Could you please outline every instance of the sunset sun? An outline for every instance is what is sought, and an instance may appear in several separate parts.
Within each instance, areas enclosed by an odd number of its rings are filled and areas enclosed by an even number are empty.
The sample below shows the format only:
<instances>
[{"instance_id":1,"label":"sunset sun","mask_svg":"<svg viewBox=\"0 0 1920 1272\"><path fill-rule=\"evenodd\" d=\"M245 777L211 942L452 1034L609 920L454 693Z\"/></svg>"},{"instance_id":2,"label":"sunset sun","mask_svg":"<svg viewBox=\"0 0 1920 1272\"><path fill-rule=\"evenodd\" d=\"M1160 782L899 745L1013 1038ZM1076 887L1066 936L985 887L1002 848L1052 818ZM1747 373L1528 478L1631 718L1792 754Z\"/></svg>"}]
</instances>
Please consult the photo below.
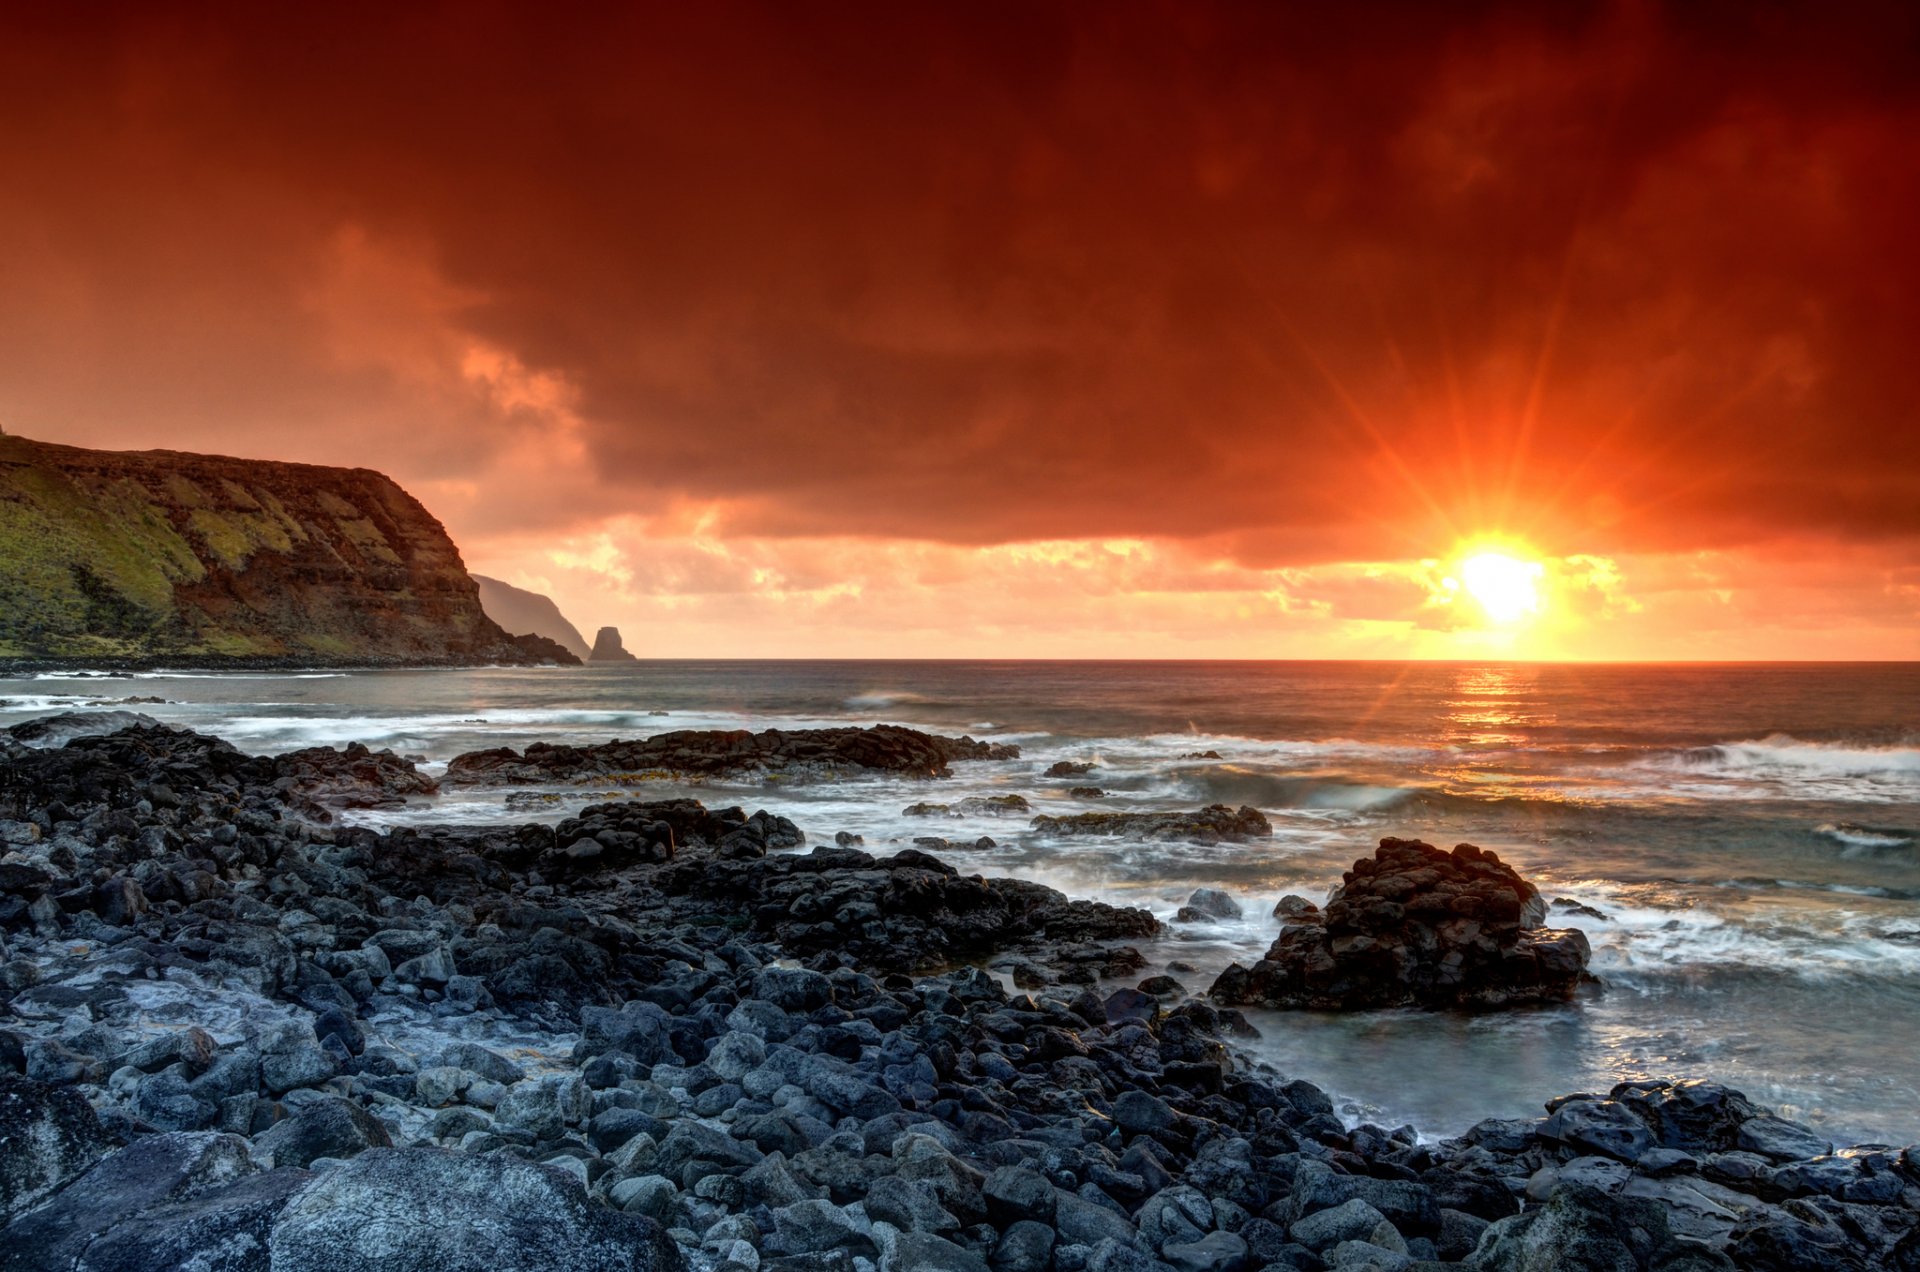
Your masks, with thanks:
<instances>
[{"instance_id":1,"label":"sunset sun","mask_svg":"<svg viewBox=\"0 0 1920 1272\"><path fill-rule=\"evenodd\" d=\"M1480 605L1490 620L1501 625L1515 623L1541 612L1540 580L1545 571L1542 563L1501 552L1483 551L1466 557L1459 565L1459 586Z\"/></svg>"}]
</instances>

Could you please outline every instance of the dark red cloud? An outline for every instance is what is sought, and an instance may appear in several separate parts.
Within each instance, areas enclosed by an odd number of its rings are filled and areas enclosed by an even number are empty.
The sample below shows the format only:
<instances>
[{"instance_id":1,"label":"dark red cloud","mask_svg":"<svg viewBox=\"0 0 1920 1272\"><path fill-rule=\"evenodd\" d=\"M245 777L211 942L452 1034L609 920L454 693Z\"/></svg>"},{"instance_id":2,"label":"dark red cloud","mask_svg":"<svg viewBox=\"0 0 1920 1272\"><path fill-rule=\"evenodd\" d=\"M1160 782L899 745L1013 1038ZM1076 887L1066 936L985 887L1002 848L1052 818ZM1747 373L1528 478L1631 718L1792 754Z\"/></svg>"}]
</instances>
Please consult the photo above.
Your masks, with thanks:
<instances>
[{"instance_id":1,"label":"dark red cloud","mask_svg":"<svg viewBox=\"0 0 1920 1272\"><path fill-rule=\"evenodd\" d=\"M1786 538L1900 539L1920 532L1920 19L1910 5L1274 6L1246 4L517 6L71 7L10 14L0 32L1 310L0 421L27 431L344 459L457 478L513 442L528 418L398 391L394 370L342 362L311 301L316 268L349 231L417 256L442 319L572 386L601 502L555 498L551 518L681 497L727 501L729 530L776 534L838 532L979 542L1084 535L1222 536L1248 562L1432 554L1462 532L1516 530L1557 551L1687 548Z\"/></svg>"}]
</instances>

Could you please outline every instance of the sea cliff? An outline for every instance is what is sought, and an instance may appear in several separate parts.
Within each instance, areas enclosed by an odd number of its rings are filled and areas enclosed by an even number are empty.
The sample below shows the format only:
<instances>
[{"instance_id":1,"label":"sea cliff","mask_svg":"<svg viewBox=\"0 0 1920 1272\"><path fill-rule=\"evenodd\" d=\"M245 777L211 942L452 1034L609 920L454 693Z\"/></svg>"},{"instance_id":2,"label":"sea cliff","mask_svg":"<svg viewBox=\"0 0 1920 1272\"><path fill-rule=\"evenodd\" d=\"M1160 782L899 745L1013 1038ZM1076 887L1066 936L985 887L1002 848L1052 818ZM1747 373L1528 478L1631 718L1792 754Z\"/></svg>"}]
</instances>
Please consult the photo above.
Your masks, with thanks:
<instances>
[{"instance_id":1,"label":"sea cliff","mask_svg":"<svg viewBox=\"0 0 1920 1272\"><path fill-rule=\"evenodd\" d=\"M112 665L163 659L171 663L418 665L490 662L571 662L574 656L548 640L510 635L483 613L474 581L442 524L400 486L379 472L162 451L108 453L0 435L0 659Z\"/></svg>"}]
</instances>

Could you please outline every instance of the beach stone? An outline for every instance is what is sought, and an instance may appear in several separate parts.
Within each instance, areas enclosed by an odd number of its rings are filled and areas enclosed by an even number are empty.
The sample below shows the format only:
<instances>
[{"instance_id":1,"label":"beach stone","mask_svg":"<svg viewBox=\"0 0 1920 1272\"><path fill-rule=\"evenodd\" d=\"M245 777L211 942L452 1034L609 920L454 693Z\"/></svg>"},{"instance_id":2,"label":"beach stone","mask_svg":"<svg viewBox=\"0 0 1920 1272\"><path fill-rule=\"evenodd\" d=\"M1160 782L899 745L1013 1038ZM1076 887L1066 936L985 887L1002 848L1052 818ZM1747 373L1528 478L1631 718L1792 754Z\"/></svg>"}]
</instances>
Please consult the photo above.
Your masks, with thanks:
<instances>
[{"instance_id":1,"label":"beach stone","mask_svg":"<svg viewBox=\"0 0 1920 1272\"><path fill-rule=\"evenodd\" d=\"M835 996L831 982L822 973L804 968L768 967L757 973L753 985L753 997L767 1002L786 1012L807 1012L828 1005Z\"/></svg>"},{"instance_id":2,"label":"beach stone","mask_svg":"<svg viewBox=\"0 0 1920 1272\"><path fill-rule=\"evenodd\" d=\"M578 1074L553 1074L521 1082L510 1088L495 1110L495 1120L505 1125L524 1129L540 1140L556 1138L566 1127L584 1121L591 1109L590 1091Z\"/></svg>"},{"instance_id":3,"label":"beach stone","mask_svg":"<svg viewBox=\"0 0 1920 1272\"><path fill-rule=\"evenodd\" d=\"M1178 1272L1239 1272L1247 1266L1249 1250L1247 1242L1235 1234L1223 1231L1214 1231L1193 1242L1168 1242L1160 1251L1161 1260Z\"/></svg>"},{"instance_id":4,"label":"beach stone","mask_svg":"<svg viewBox=\"0 0 1920 1272\"><path fill-rule=\"evenodd\" d=\"M1004 1166L996 1169L987 1176L983 1191L988 1217L996 1226L1004 1228L1023 1220L1050 1223L1054 1214L1056 1190L1051 1182L1036 1171L1016 1166Z\"/></svg>"},{"instance_id":5,"label":"beach stone","mask_svg":"<svg viewBox=\"0 0 1920 1272\"><path fill-rule=\"evenodd\" d=\"M583 1007L580 1014L581 1033L572 1056L576 1063L610 1052L624 1052L643 1065L677 1062L677 1056L672 1045L672 1017L656 1003L630 1000L616 1009L593 1006Z\"/></svg>"},{"instance_id":6,"label":"beach stone","mask_svg":"<svg viewBox=\"0 0 1920 1272\"><path fill-rule=\"evenodd\" d=\"M1642 1200L1614 1197L1580 1184L1563 1184L1543 1204L1492 1224L1482 1236L1472 1260L1480 1272L1534 1272L1549 1267L1567 1272L1613 1272L1650 1266L1655 1255L1670 1243L1666 1214L1658 1205Z\"/></svg>"},{"instance_id":7,"label":"beach stone","mask_svg":"<svg viewBox=\"0 0 1920 1272\"><path fill-rule=\"evenodd\" d=\"M718 1077L727 1082L739 1082L751 1071L765 1062L767 1051L764 1039L753 1033L742 1030L732 1030L721 1037L707 1056L705 1063Z\"/></svg>"},{"instance_id":8,"label":"beach stone","mask_svg":"<svg viewBox=\"0 0 1920 1272\"><path fill-rule=\"evenodd\" d=\"M413 1078L414 1099L418 1104L430 1108L439 1108L455 1103L474 1081L474 1075L464 1069L446 1065L421 1069Z\"/></svg>"},{"instance_id":9,"label":"beach stone","mask_svg":"<svg viewBox=\"0 0 1920 1272\"><path fill-rule=\"evenodd\" d=\"M903 1232L944 1234L957 1231L963 1226L960 1220L942 1206L929 1185L922 1181L908 1181L895 1176L882 1176L870 1185L864 1204L869 1218L889 1223Z\"/></svg>"},{"instance_id":10,"label":"beach stone","mask_svg":"<svg viewBox=\"0 0 1920 1272\"><path fill-rule=\"evenodd\" d=\"M1379 1210L1364 1200L1355 1197L1337 1205L1316 1212L1294 1222L1287 1230L1294 1241L1315 1251L1320 1251L1347 1240L1365 1240L1372 1231L1386 1220Z\"/></svg>"},{"instance_id":11,"label":"beach stone","mask_svg":"<svg viewBox=\"0 0 1920 1272\"><path fill-rule=\"evenodd\" d=\"M89 1168L112 1148L112 1142L86 1098L72 1089L58 1088L13 1074L0 1074L0 1223L29 1208Z\"/></svg>"},{"instance_id":12,"label":"beach stone","mask_svg":"<svg viewBox=\"0 0 1920 1272\"><path fill-rule=\"evenodd\" d=\"M902 1231L893 1237L878 1266L881 1272L991 1272L987 1261L978 1254L932 1233L916 1231Z\"/></svg>"},{"instance_id":13,"label":"beach stone","mask_svg":"<svg viewBox=\"0 0 1920 1272\"><path fill-rule=\"evenodd\" d=\"M218 1044L206 1031L196 1026L164 1032L133 1048L124 1058L124 1063L151 1075L176 1063L185 1064L192 1075L203 1073L213 1062L218 1052Z\"/></svg>"},{"instance_id":14,"label":"beach stone","mask_svg":"<svg viewBox=\"0 0 1920 1272\"><path fill-rule=\"evenodd\" d=\"M1357 1272L1362 1269L1372 1272L1407 1272L1413 1261L1405 1253L1360 1240L1348 1240L1325 1252L1323 1257L1329 1269L1353 1269Z\"/></svg>"},{"instance_id":15,"label":"beach stone","mask_svg":"<svg viewBox=\"0 0 1920 1272\"><path fill-rule=\"evenodd\" d=\"M664 1272L682 1267L678 1251L653 1220L589 1203L577 1181L562 1171L500 1155L477 1156L432 1148L372 1149L326 1172L286 1207L272 1228L270 1247L274 1272L487 1272L503 1267L525 1272Z\"/></svg>"},{"instance_id":16,"label":"beach stone","mask_svg":"<svg viewBox=\"0 0 1920 1272\"><path fill-rule=\"evenodd\" d=\"M307 1167L317 1158L347 1158L370 1147L392 1147L391 1135L379 1120L351 1101L330 1097L303 1106L262 1133L254 1141L254 1155L276 1168Z\"/></svg>"},{"instance_id":17,"label":"beach stone","mask_svg":"<svg viewBox=\"0 0 1920 1272\"><path fill-rule=\"evenodd\" d=\"M616 1207L626 1212L644 1215L665 1224L672 1218L681 1189L671 1180L659 1175L640 1175L620 1180L608 1191L608 1199Z\"/></svg>"},{"instance_id":18,"label":"beach stone","mask_svg":"<svg viewBox=\"0 0 1920 1272\"><path fill-rule=\"evenodd\" d=\"M1051 1263L1055 1239L1054 1229L1045 1222L1034 1220L1018 1220L1007 1226L995 1245L991 1257L992 1266L999 1272L1046 1272Z\"/></svg>"},{"instance_id":19,"label":"beach stone","mask_svg":"<svg viewBox=\"0 0 1920 1272\"><path fill-rule=\"evenodd\" d=\"M489 1081L510 1085L525 1079L526 1073L520 1065L492 1050L471 1042L456 1042L448 1046L441 1054L440 1063L446 1066L465 1070Z\"/></svg>"},{"instance_id":20,"label":"beach stone","mask_svg":"<svg viewBox=\"0 0 1920 1272\"><path fill-rule=\"evenodd\" d=\"M1115 1123L1130 1134L1152 1134L1169 1130L1178 1125L1181 1116L1167 1102L1143 1090L1133 1089L1125 1092L1114 1102L1113 1116Z\"/></svg>"},{"instance_id":21,"label":"beach stone","mask_svg":"<svg viewBox=\"0 0 1920 1272\"><path fill-rule=\"evenodd\" d=\"M1137 1234L1135 1226L1126 1218L1105 1207L1086 1200L1072 1193L1056 1190L1055 1211L1053 1224L1062 1242L1093 1246L1108 1238L1124 1246L1130 1246Z\"/></svg>"},{"instance_id":22,"label":"beach stone","mask_svg":"<svg viewBox=\"0 0 1920 1272\"><path fill-rule=\"evenodd\" d=\"M859 1223L844 1209L823 1198L792 1203L772 1212L777 1238L783 1248L791 1254L806 1254L838 1249L857 1249L870 1252L874 1250L869 1231Z\"/></svg>"},{"instance_id":23,"label":"beach stone","mask_svg":"<svg viewBox=\"0 0 1920 1272\"><path fill-rule=\"evenodd\" d=\"M260 1080L269 1092L278 1095L294 1089L316 1085L334 1076L338 1067L336 1060L323 1049L310 1024L297 1021L280 1024L264 1033L258 1043L259 1069Z\"/></svg>"}]
</instances>

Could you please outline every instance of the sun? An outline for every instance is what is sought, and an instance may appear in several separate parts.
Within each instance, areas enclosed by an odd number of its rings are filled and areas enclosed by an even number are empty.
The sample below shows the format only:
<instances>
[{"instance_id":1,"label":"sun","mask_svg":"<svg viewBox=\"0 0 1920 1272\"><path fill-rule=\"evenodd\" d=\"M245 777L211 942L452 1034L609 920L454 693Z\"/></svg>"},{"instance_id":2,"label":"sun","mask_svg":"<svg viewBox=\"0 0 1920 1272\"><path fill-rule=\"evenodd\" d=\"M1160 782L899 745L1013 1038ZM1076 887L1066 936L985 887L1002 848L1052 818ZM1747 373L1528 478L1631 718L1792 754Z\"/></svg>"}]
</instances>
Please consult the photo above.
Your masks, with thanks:
<instances>
[{"instance_id":1,"label":"sun","mask_svg":"<svg viewBox=\"0 0 1920 1272\"><path fill-rule=\"evenodd\" d=\"M1459 568L1459 584L1481 607L1492 622L1499 624L1516 623L1540 612L1542 605L1540 581L1545 571L1541 562L1494 551L1482 551L1462 559Z\"/></svg>"}]
</instances>

